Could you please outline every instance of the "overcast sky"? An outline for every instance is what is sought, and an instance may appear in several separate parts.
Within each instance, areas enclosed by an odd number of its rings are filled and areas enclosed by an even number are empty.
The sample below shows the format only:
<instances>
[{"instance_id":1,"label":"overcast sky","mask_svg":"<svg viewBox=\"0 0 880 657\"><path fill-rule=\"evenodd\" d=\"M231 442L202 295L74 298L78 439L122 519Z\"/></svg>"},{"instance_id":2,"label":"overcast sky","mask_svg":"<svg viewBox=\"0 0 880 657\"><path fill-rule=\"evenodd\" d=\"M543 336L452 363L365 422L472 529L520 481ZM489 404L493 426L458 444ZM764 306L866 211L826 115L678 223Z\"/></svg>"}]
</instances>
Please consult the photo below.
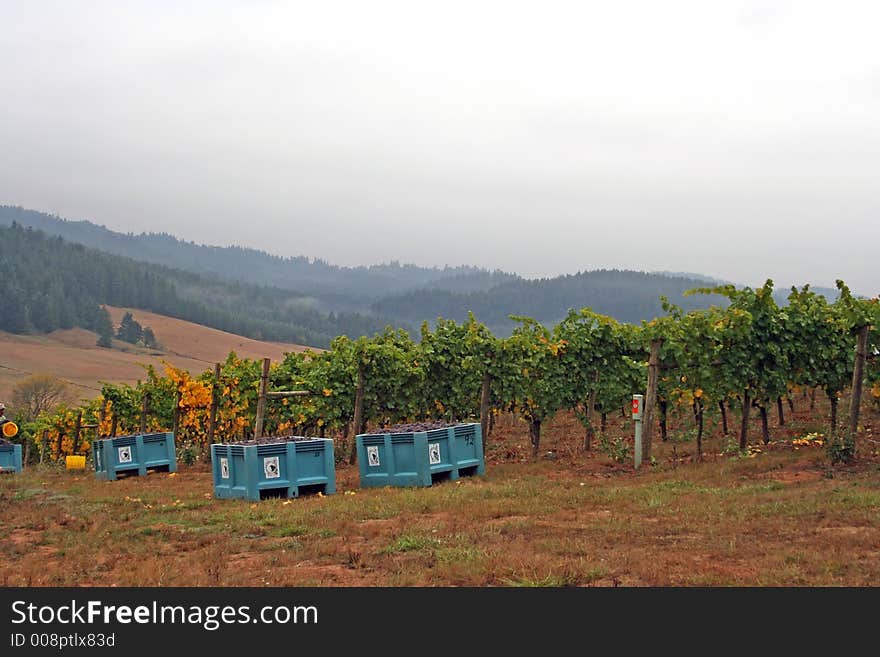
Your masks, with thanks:
<instances>
[{"instance_id":1,"label":"overcast sky","mask_svg":"<svg viewBox=\"0 0 880 657\"><path fill-rule=\"evenodd\" d=\"M94 221L122 231L166 231L198 242L247 245L284 255L309 255L348 265L398 260L428 265L473 264L541 276L605 267L699 272L755 285L770 277L780 283L832 284L840 276L863 295L880 293L880 4L873 2L653 2L480 2L345 2L0 1L0 202Z\"/></svg>"}]
</instances>

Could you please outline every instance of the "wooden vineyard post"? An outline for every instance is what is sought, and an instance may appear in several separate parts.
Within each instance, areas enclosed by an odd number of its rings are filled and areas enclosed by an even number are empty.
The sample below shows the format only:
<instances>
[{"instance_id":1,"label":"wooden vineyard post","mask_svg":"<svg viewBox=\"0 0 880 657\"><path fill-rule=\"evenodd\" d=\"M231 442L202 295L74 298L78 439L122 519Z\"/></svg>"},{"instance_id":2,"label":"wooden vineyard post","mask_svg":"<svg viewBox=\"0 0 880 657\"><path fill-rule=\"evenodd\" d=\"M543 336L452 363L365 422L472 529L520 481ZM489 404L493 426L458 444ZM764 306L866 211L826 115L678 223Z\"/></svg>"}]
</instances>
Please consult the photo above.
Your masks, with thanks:
<instances>
[{"instance_id":1,"label":"wooden vineyard post","mask_svg":"<svg viewBox=\"0 0 880 657\"><path fill-rule=\"evenodd\" d=\"M599 371L595 370L593 377L593 384L586 407L586 421L587 426L585 431L584 448L585 451L591 451L592 447L592 441L595 436L595 430L593 424L593 417L595 408L598 389Z\"/></svg>"},{"instance_id":2,"label":"wooden vineyard post","mask_svg":"<svg viewBox=\"0 0 880 657\"><path fill-rule=\"evenodd\" d=\"M355 439L352 443L349 456L349 464L354 464L357 456L356 435L361 433L363 430L364 403L363 405L364 389L364 367L363 363L359 363L358 368L355 396L353 428Z\"/></svg>"},{"instance_id":3,"label":"wooden vineyard post","mask_svg":"<svg viewBox=\"0 0 880 657\"><path fill-rule=\"evenodd\" d=\"M743 395L743 403L741 420L740 439L740 449L743 450L747 448L748 440L749 418L752 401L750 395L749 390L744 390Z\"/></svg>"},{"instance_id":4,"label":"wooden vineyard post","mask_svg":"<svg viewBox=\"0 0 880 657\"><path fill-rule=\"evenodd\" d=\"M219 401L220 367L220 363L215 363L214 370L214 374L212 384L212 395L209 413L207 435L207 443L209 446L214 443L215 427Z\"/></svg>"},{"instance_id":5,"label":"wooden vineyard post","mask_svg":"<svg viewBox=\"0 0 880 657\"><path fill-rule=\"evenodd\" d=\"M40 455L40 459L39 463L42 465L43 464L45 455L48 449L48 433L49 433L48 429L44 429L42 435L42 447Z\"/></svg>"},{"instance_id":6,"label":"wooden vineyard post","mask_svg":"<svg viewBox=\"0 0 880 657\"><path fill-rule=\"evenodd\" d=\"M850 410L850 437L853 442L853 448L855 447L855 443L858 427L862 394L863 390L864 369L867 353L867 348L870 326L866 325L858 328L852 386L852 392Z\"/></svg>"},{"instance_id":7,"label":"wooden vineyard post","mask_svg":"<svg viewBox=\"0 0 880 657\"><path fill-rule=\"evenodd\" d=\"M102 399L101 408L100 407L99 418L98 423L99 427L103 424L106 418L108 405L108 399ZM97 433L100 434L100 429Z\"/></svg>"},{"instance_id":8,"label":"wooden vineyard post","mask_svg":"<svg viewBox=\"0 0 880 657\"><path fill-rule=\"evenodd\" d=\"M148 414L149 410L149 392L145 391L143 396L142 403L142 407L140 421L140 433L146 433L147 419Z\"/></svg>"},{"instance_id":9,"label":"wooden vineyard post","mask_svg":"<svg viewBox=\"0 0 880 657\"><path fill-rule=\"evenodd\" d=\"M262 364L262 369L260 382L258 402L257 404L254 437L259 438L263 436L264 419L266 404L266 397L270 365L270 358L264 358Z\"/></svg>"},{"instance_id":10,"label":"wooden vineyard post","mask_svg":"<svg viewBox=\"0 0 880 657\"><path fill-rule=\"evenodd\" d=\"M114 411L111 417L111 422L110 437L114 437L117 435L118 419L118 414Z\"/></svg>"},{"instance_id":11,"label":"wooden vineyard post","mask_svg":"<svg viewBox=\"0 0 880 657\"><path fill-rule=\"evenodd\" d=\"M648 378L646 391L642 441L642 461L650 464L654 416L654 409L657 390L659 363L659 356L662 339L655 339L651 341L648 368Z\"/></svg>"},{"instance_id":12,"label":"wooden vineyard post","mask_svg":"<svg viewBox=\"0 0 880 657\"><path fill-rule=\"evenodd\" d=\"M173 410L172 423L172 432L177 440L178 429L179 430L180 413L181 393L179 389L175 393L175 405Z\"/></svg>"},{"instance_id":13,"label":"wooden vineyard post","mask_svg":"<svg viewBox=\"0 0 880 657\"><path fill-rule=\"evenodd\" d=\"M489 373L485 372L482 379L480 409L480 418L483 452L485 453L487 439L489 429L490 399L491 377Z\"/></svg>"},{"instance_id":14,"label":"wooden vineyard post","mask_svg":"<svg viewBox=\"0 0 880 657\"><path fill-rule=\"evenodd\" d=\"M79 445L80 435L82 427L82 411L80 411L77 417L74 430L72 448L71 453L76 455Z\"/></svg>"}]
</instances>

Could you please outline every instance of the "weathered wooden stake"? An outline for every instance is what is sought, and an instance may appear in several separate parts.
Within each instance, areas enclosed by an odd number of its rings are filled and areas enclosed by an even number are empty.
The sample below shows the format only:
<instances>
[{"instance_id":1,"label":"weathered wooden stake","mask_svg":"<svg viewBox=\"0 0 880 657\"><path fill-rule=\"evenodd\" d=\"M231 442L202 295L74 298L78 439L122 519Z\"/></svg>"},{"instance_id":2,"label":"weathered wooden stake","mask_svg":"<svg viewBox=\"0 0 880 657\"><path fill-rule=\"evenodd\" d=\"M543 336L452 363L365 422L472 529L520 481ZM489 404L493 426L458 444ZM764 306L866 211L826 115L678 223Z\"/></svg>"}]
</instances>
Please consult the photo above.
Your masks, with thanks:
<instances>
[{"instance_id":1,"label":"weathered wooden stake","mask_svg":"<svg viewBox=\"0 0 880 657\"><path fill-rule=\"evenodd\" d=\"M743 401L740 438L740 449L746 449L748 441L749 419L752 401L748 390L743 391Z\"/></svg>"},{"instance_id":2,"label":"weathered wooden stake","mask_svg":"<svg viewBox=\"0 0 880 657\"><path fill-rule=\"evenodd\" d=\"M262 364L262 369L260 382L258 402L256 412L256 419L254 437L259 439L263 434L264 417L266 404L266 397L270 364L270 358L264 358Z\"/></svg>"},{"instance_id":3,"label":"weathered wooden stake","mask_svg":"<svg viewBox=\"0 0 880 657\"><path fill-rule=\"evenodd\" d=\"M80 411L76 419L73 437L72 450L72 454L76 454L79 446L79 442L82 425L82 411Z\"/></svg>"},{"instance_id":4,"label":"weathered wooden stake","mask_svg":"<svg viewBox=\"0 0 880 657\"><path fill-rule=\"evenodd\" d=\"M181 393L178 389L175 394L175 404L173 412L172 421L172 431L176 440L179 429L180 413Z\"/></svg>"},{"instance_id":5,"label":"weathered wooden stake","mask_svg":"<svg viewBox=\"0 0 880 657\"><path fill-rule=\"evenodd\" d=\"M862 327L858 330L855 357L853 377L851 390L852 392L850 408L850 434L854 446L858 429L861 401L863 389L864 369L867 353L867 346L870 328L868 325Z\"/></svg>"},{"instance_id":6,"label":"weathered wooden stake","mask_svg":"<svg viewBox=\"0 0 880 657\"><path fill-rule=\"evenodd\" d=\"M586 425L584 443L584 451L591 451L592 447L592 442L595 437L595 430L593 424L593 416L595 408L598 387L599 373L597 369L593 375L593 385L586 406Z\"/></svg>"},{"instance_id":7,"label":"weathered wooden stake","mask_svg":"<svg viewBox=\"0 0 880 657\"><path fill-rule=\"evenodd\" d=\"M220 364L215 362L214 370L214 374L212 382L212 396L209 413L207 435L207 443L209 446L214 443L215 427L219 401L220 369Z\"/></svg>"},{"instance_id":8,"label":"weathered wooden stake","mask_svg":"<svg viewBox=\"0 0 880 657\"><path fill-rule=\"evenodd\" d=\"M642 444L643 448L642 459L643 463L650 463L654 420L654 412L657 390L660 348L662 344L662 339L651 340L648 368L648 378L645 399L645 405L643 425Z\"/></svg>"},{"instance_id":9,"label":"weathered wooden stake","mask_svg":"<svg viewBox=\"0 0 880 657\"><path fill-rule=\"evenodd\" d=\"M488 434L489 430L490 400L491 378L489 373L485 372L483 375L481 389L480 413L481 435L482 437L483 451L485 453Z\"/></svg>"},{"instance_id":10,"label":"weathered wooden stake","mask_svg":"<svg viewBox=\"0 0 880 657\"><path fill-rule=\"evenodd\" d=\"M143 396L142 405L141 415L140 420L140 433L146 433L147 422L147 418L149 410L149 392L145 391Z\"/></svg>"},{"instance_id":11,"label":"weathered wooden stake","mask_svg":"<svg viewBox=\"0 0 880 657\"><path fill-rule=\"evenodd\" d=\"M355 395L353 426L353 431L355 436L363 432L364 416L363 398L364 396L364 366L361 362L358 367L357 380ZM357 457L356 437L352 442L349 457L349 464L354 464Z\"/></svg>"},{"instance_id":12,"label":"weathered wooden stake","mask_svg":"<svg viewBox=\"0 0 880 657\"><path fill-rule=\"evenodd\" d=\"M42 447L40 455L40 459L39 463L43 464L45 455L48 449L48 433L49 433L48 429L44 429L42 435Z\"/></svg>"}]
</instances>

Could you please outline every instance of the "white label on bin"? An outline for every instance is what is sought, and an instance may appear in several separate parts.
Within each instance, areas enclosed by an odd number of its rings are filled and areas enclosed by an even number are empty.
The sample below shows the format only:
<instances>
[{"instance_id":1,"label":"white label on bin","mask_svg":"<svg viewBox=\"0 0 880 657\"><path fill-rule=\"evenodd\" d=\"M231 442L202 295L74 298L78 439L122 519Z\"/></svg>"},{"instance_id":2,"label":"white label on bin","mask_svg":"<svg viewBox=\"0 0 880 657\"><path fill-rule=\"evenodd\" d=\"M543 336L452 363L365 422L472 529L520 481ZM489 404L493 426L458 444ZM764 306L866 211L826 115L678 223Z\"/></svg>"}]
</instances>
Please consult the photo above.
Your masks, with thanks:
<instances>
[{"instance_id":1,"label":"white label on bin","mask_svg":"<svg viewBox=\"0 0 880 657\"><path fill-rule=\"evenodd\" d=\"M366 446L367 454L368 466L375 467L380 465L379 449L378 446Z\"/></svg>"},{"instance_id":2,"label":"white label on bin","mask_svg":"<svg viewBox=\"0 0 880 657\"><path fill-rule=\"evenodd\" d=\"M280 476L279 456L264 457L264 472L267 479L279 478Z\"/></svg>"},{"instance_id":3,"label":"white label on bin","mask_svg":"<svg viewBox=\"0 0 880 657\"><path fill-rule=\"evenodd\" d=\"M229 479L229 470L228 459L224 457L220 457L220 462L221 478L225 479Z\"/></svg>"},{"instance_id":4,"label":"white label on bin","mask_svg":"<svg viewBox=\"0 0 880 657\"><path fill-rule=\"evenodd\" d=\"M438 443L429 443L428 447L429 455L429 463L432 465L441 463L440 444Z\"/></svg>"},{"instance_id":5,"label":"white label on bin","mask_svg":"<svg viewBox=\"0 0 880 657\"><path fill-rule=\"evenodd\" d=\"M120 463L128 463L132 462L132 454L130 446L124 446L118 448L118 459Z\"/></svg>"},{"instance_id":6,"label":"white label on bin","mask_svg":"<svg viewBox=\"0 0 880 657\"><path fill-rule=\"evenodd\" d=\"M96 470L98 471L102 470L102 452L101 448L95 449Z\"/></svg>"}]
</instances>

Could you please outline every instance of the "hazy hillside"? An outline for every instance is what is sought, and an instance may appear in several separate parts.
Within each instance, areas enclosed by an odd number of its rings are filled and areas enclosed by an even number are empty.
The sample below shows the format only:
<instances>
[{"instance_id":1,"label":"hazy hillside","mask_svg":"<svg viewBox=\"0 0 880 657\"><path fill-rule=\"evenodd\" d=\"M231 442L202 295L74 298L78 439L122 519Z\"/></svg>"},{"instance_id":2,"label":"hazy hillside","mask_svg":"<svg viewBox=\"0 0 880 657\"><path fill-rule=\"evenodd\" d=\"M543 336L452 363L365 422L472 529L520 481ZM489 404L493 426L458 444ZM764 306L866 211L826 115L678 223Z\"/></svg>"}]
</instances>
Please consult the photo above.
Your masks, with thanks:
<instances>
[{"instance_id":1,"label":"hazy hillside","mask_svg":"<svg viewBox=\"0 0 880 657\"><path fill-rule=\"evenodd\" d=\"M499 334L507 334L513 326L510 315L530 315L547 324L561 319L569 309L587 306L623 321L636 322L662 314L660 295L689 310L723 302L720 297L682 297L684 290L724 283L719 279L697 273L664 271L647 273L621 270L599 270L530 281L514 274L471 267L431 268L395 263L361 267L344 267L301 256L282 258L253 249L208 246L182 241L168 234L122 234L87 221L70 221L39 212L10 206L0 206L0 226L15 222L106 252L161 266L149 271L162 273L161 280L173 280L175 295L188 304L162 308L169 314L247 335L326 346L336 334L358 335L375 333L388 324L411 329L440 316L463 321L469 310ZM789 291L786 283L777 282L776 300L784 305ZM813 288L831 299L836 298L836 289ZM108 302L138 305L134 300L116 300ZM80 324L92 329L94 322Z\"/></svg>"},{"instance_id":2,"label":"hazy hillside","mask_svg":"<svg viewBox=\"0 0 880 657\"><path fill-rule=\"evenodd\" d=\"M301 256L283 258L250 248L208 246L180 240L171 235L154 233L126 234L116 232L88 221L71 221L44 213L12 206L0 206L0 225L9 225L14 222L106 252L203 274L210 274L230 281L235 280L297 291L325 310L363 310L380 297L427 286L464 291L484 289L515 276L501 272L490 272L474 267L429 268L406 264L393 263L362 267L344 267Z\"/></svg>"},{"instance_id":3,"label":"hazy hillside","mask_svg":"<svg viewBox=\"0 0 880 657\"><path fill-rule=\"evenodd\" d=\"M145 378L145 365L152 365L161 370L164 361L196 373L209 368L215 362L221 361L233 350L241 357L254 358L270 357L275 361L280 360L285 352L300 351L305 347L294 344L259 341L192 323L136 309L110 307L108 311L117 325L125 311L131 311L138 322L152 327L161 338L162 349L144 349L113 340L113 348L96 347L96 333L80 328L57 330L45 335L15 335L0 331L0 349L3 355L0 370L0 399L8 400L15 382L32 373L49 373L71 383L73 398L93 398L103 382L132 383Z\"/></svg>"},{"instance_id":4,"label":"hazy hillside","mask_svg":"<svg viewBox=\"0 0 880 657\"><path fill-rule=\"evenodd\" d=\"M422 319L433 319L439 316L460 321L466 319L469 310L496 332L507 335L514 325L508 315L526 315L551 324L563 318L569 309L589 306L596 311L626 322L636 322L662 315L660 296L665 296L686 310L724 303L724 298L712 295L683 296L683 291L707 285L704 281L631 271L597 270L549 279L517 280L498 285L487 291L458 294L444 290L421 290L386 298L373 305L376 312L416 323Z\"/></svg>"},{"instance_id":5,"label":"hazy hillside","mask_svg":"<svg viewBox=\"0 0 880 657\"><path fill-rule=\"evenodd\" d=\"M139 308L254 338L291 342L323 347L339 334L370 335L382 329L388 322L380 318L348 313L323 314L309 307L302 297L289 291L243 283L229 283L172 268L140 262L70 243L58 237L49 237L40 231L14 226L0 229L0 277L4 286L4 312L0 317L0 330L21 334L79 327L99 332L109 322L99 305L106 304Z\"/></svg>"}]
</instances>

